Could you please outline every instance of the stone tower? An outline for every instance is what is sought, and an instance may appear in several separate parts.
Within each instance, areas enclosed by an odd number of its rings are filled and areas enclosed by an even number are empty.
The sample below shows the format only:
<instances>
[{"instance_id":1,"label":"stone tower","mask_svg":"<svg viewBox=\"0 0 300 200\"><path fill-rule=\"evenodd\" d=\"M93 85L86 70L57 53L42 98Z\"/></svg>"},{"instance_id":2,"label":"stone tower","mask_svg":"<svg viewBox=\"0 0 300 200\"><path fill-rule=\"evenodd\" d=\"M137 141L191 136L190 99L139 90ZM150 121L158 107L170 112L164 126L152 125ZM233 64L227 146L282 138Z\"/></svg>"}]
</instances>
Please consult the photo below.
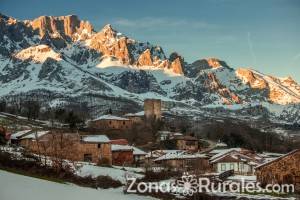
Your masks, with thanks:
<instances>
[{"instance_id":1,"label":"stone tower","mask_svg":"<svg viewBox=\"0 0 300 200\"><path fill-rule=\"evenodd\" d=\"M154 119L156 120L161 119L161 100L159 99L145 99L144 102L144 108L145 118L148 119Z\"/></svg>"}]
</instances>

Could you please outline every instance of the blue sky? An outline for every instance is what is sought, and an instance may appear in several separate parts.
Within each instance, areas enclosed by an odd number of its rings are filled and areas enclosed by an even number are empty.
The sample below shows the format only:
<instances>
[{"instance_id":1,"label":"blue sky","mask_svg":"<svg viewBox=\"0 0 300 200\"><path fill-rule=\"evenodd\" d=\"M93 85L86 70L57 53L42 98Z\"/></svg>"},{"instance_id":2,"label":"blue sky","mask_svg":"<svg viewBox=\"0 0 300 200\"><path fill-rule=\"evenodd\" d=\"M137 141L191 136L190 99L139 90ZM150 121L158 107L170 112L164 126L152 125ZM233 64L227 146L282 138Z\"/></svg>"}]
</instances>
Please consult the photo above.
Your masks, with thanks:
<instances>
[{"instance_id":1,"label":"blue sky","mask_svg":"<svg viewBox=\"0 0 300 200\"><path fill-rule=\"evenodd\" d=\"M19 19L32 19L42 15L61 15L76 14L82 19L90 21L98 31L104 24L111 23L115 29L137 40L146 41L162 46L167 55L175 50L184 56L186 61L191 62L201 58L210 57L216 57L226 61L230 65L235 68L240 67L251 67L265 73L284 77L290 75L300 83L300 1L296 0L251 0L247 1L237 0L181 0L153 0L149 1L127 0L102 1L98 0L80 0L72 1L54 0L50 1L36 0L0 0L0 12Z\"/></svg>"}]
</instances>

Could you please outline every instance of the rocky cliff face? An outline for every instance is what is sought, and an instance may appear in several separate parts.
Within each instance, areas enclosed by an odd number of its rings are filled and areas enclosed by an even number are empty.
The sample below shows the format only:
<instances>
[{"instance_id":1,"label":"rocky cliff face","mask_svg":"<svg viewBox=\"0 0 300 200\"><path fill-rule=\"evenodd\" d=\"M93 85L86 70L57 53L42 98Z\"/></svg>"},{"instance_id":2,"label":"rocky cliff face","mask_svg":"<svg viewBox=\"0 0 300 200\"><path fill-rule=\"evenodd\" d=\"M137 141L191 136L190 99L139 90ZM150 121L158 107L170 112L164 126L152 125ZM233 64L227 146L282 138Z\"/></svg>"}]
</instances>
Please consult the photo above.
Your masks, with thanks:
<instances>
[{"instance_id":1,"label":"rocky cliff face","mask_svg":"<svg viewBox=\"0 0 300 200\"><path fill-rule=\"evenodd\" d=\"M285 78L282 79L271 76L264 75L254 70L248 69L241 69L241 68L236 71L237 76L242 79L245 83L250 85L250 87L255 89L268 91L267 92L267 97L271 102L280 104L299 103L300 103L300 93L299 86L291 77Z\"/></svg>"},{"instance_id":2,"label":"rocky cliff face","mask_svg":"<svg viewBox=\"0 0 300 200\"><path fill-rule=\"evenodd\" d=\"M245 83L247 83L253 88L259 89L263 89L267 88L267 82L262 78L254 73L249 69L239 68L236 72L237 76L242 79Z\"/></svg>"},{"instance_id":3,"label":"rocky cliff face","mask_svg":"<svg viewBox=\"0 0 300 200\"><path fill-rule=\"evenodd\" d=\"M51 16L42 16L27 23L28 25L29 26L33 28L33 30L38 31L39 34L42 39L46 34L49 34L52 38L61 37L67 40L72 39L70 40L75 41L79 39L83 39L89 35L93 33L93 28L91 24L89 22L80 20L78 18L76 15L70 15L68 16L55 17ZM81 38L78 37L81 36Z\"/></svg>"}]
</instances>

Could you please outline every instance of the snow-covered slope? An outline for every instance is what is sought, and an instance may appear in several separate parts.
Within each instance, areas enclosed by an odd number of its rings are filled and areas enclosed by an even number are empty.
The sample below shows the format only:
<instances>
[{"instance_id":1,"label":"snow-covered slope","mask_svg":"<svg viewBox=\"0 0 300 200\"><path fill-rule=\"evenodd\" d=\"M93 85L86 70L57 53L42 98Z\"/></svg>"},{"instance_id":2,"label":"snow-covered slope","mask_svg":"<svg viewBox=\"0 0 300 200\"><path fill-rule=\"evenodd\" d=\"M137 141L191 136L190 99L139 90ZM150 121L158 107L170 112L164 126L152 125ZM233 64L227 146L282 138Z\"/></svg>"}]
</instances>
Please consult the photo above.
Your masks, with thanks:
<instances>
[{"instance_id":1,"label":"snow-covered slope","mask_svg":"<svg viewBox=\"0 0 300 200\"><path fill-rule=\"evenodd\" d=\"M5 200L22 200L26 199L37 200L41 199L46 200L60 199L71 200L80 200L84 199L88 200L101 199L109 199L132 200L137 200L141 199L150 200L154 200L154 198L132 194L123 194L123 188L111 189L94 189L85 187L81 187L74 185L57 183L39 179L15 174L4 171L0 171L0 199Z\"/></svg>"},{"instance_id":2,"label":"snow-covered slope","mask_svg":"<svg viewBox=\"0 0 300 200\"><path fill-rule=\"evenodd\" d=\"M113 29L111 25L107 25L97 33L89 22L80 20L74 15L58 17L42 16L33 20L20 21L0 14L0 81L1 87L0 96L4 98L16 97L21 98L43 97L43 104L60 106L58 102L71 103L69 102L86 102L91 109L112 104L112 97L115 106L121 103L125 106L129 104L141 104L144 98L159 98L172 104L173 110L186 110L187 114L192 110L200 114L204 109L212 111L221 108L227 110L250 110L251 113L266 114L270 116L284 116L286 112L299 113L298 106L300 102L300 86L291 77L285 78L278 78L260 73L250 69L240 69L236 70L228 66L225 62L215 58L201 59L189 64L184 62L184 58L177 53L172 53L168 58L161 47L147 42L142 42L129 38L125 35ZM271 105L280 105L282 109L275 111L271 109ZM256 112L251 112L252 108Z\"/></svg>"}]
</instances>

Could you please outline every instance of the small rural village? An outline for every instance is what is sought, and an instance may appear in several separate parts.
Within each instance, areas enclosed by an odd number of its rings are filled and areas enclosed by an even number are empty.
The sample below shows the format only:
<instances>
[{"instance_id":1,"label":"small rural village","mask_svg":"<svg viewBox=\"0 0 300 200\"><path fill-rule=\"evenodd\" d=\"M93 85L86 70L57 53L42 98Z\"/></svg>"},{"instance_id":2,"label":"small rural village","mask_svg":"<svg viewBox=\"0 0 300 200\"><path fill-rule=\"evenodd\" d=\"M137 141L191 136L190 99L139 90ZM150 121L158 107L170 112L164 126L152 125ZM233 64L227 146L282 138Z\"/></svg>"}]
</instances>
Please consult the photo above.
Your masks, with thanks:
<instances>
[{"instance_id":1,"label":"small rural village","mask_svg":"<svg viewBox=\"0 0 300 200\"><path fill-rule=\"evenodd\" d=\"M117 176L109 170L119 169L118 174L124 189L127 184L126 177L132 172L131 176L150 181L160 181L174 179L180 179L183 174L188 174L198 177L204 177L214 182L234 182L239 183L243 181L254 183L258 182L265 186L269 184L294 184L296 193L300 191L300 149L296 149L286 154L267 152L260 152L240 147L230 147L225 143L221 141L212 144L208 144L194 134L180 132L173 127L157 126L167 120L166 111L163 106L163 102L159 99L145 99L144 104L144 110L136 113L127 113L122 116L113 115L110 108L107 114L86 122L86 131L73 130L58 128L45 129L36 127L31 129L27 126L2 126L0 130L2 138L1 154L6 153L13 155L17 154L19 160L24 154L39 157L40 162L60 170L65 170L69 168L75 168L75 174L81 168L86 170L83 176L95 176L95 171L103 171L96 175L111 176ZM147 145L139 146L134 143L135 134L143 134L141 129L139 133L133 133L130 131L137 131L136 126L145 126L156 127L153 136L154 140ZM3 119L17 116L1 113ZM0 163L1 168L6 169L5 163Z\"/></svg>"},{"instance_id":2,"label":"small rural village","mask_svg":"<svg viewBox=\"0 0 300 200\"><path fill-rule=\"evenodd\" d=\"M300 200L300 36L300 0L192 0L110 1L94 0L74 1L0 0L0 200L214 200Z\"/></svg>"}]
</instances>

